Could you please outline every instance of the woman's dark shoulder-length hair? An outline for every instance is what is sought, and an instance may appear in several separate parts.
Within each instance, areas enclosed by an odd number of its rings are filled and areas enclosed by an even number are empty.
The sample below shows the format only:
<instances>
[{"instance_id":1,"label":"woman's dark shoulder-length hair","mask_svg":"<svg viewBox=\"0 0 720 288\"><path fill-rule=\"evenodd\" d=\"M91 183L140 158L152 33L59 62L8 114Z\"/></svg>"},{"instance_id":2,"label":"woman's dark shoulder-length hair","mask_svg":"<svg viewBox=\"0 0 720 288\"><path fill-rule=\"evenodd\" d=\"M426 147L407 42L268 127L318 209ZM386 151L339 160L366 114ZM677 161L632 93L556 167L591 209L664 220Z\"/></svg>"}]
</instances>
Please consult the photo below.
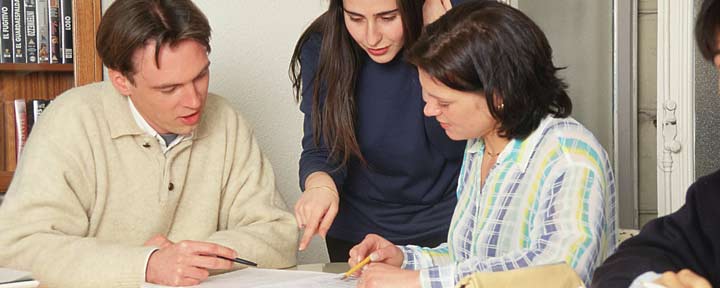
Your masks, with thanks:
<instances>
[{"instance_id":1,"label":"woman's dark shoulder-length hair","mask_svg":"<svg viewBox=\"0 0 720 288\"><path fill-rule=\"evenodd\" d=\"M407 54L408 60L450 88L462 91L484 93L491 115L499 121L500 125L499 131L501 136L511 138L525 138L538 127L541 120L549 114L559 118L567 117L571 113L572 103L566 92L567 85L556 75L559 69L552 63L552 50L543 32L532 20L521 12L505 4L493 1L467 2L454 8L439 20L426 27L425 32ZM496 102L495 96L501 100L502 106Z\"/></svg>"},{"instance_id":2,"label":"woman's dark shoulder-length hair","mask_svg":"<svg viewBox=\"0 0 720 288\"><path fill-rule=\"evenodd\" d=\"M300 37L295 47L290 63L289 72L296 100L300 101L302 90L301 57L303 45L314 36L320 35L322 39L317 67L312 79L313 87L312 96L312 117L314 142L320 144L320 134L330 150L330 157L344 167L351 157L355 157L365 164L356 136L356 128L357 110L355 104L355 89L358 76L362 63L361 57L364 52L351 37L345 26L344 19L343 0L330 0L329 9L319 17L313 21ZM423 23L422 12L423 0L397 0L398 10L403 23L404 38L405 48L413 44L420 35ZM321 87L324 91L324 98L322 104L320 95Z\"/></svg>"},{"instance_id":3,"label":"woman's dark shoulder-length hair","mask_svg":"<svg viewBox=\"0 0 720 288\"><path fill-rule=\"evenodd\" d=\"M706 60L712 61L716 54L720 52L718 48L717 37L720 32L720 1L714 0L704 0L698 13L695 25L695 35L698 47L701 53Z\"/></svg>"}]
</instances>

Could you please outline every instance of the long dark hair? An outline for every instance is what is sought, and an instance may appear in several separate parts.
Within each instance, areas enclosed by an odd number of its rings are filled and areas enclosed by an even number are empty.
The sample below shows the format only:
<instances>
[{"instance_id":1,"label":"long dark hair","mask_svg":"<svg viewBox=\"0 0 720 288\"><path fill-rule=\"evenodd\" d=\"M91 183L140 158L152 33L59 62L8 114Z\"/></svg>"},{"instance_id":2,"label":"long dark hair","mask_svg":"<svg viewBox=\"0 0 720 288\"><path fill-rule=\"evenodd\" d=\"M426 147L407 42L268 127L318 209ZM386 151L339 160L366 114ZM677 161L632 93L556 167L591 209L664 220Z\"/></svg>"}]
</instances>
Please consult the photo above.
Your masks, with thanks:
<instances>
[{"instance_id":1,"label":"long dark hair","mask_svg":"<svg viewBox=\"0 0 720 288\"><path fill-rule=\"evenodd\" d=\"M351 157L355 157L365 164L365 160L362 155L355 132L356 127L357 112L355 94L357 78L362 64L362 53L365 53L352 38L345 26L343 4L343 0L331 0L327 11L313 21L300 37L295 47L290 63L289 72L295 95L296 101L300 101L302 94L301 86L302 80L300 58L303 45L314 35L319 35L322 39L317 70L313 76L312 107L312 122L314 140L317 146L321 140L320 135L330 149L330 157L342 166L346 165ZM396 0L403 25L405 47L412 45L420 35L423 26L422 9L423 0ZM324 102L320 104L321 92L325 93Z\"/></svg>"},{"instance_id":2,"label":"long dark hair","mask_svg":"<svg viewBox=\"0 0 720 288\"><path fill-rule=\"evenodd\" d=\"M454 8L439 20L427 26L425 32L407 54L408 61L452 89L484 95L491 115L500 122L499 132L501 136L508 138L525 138L538 127L542 119L549 114L561 118L569 116L572 110L572 103L566 92L567 85L557 75L558 68L552 63L552 50L542 30L528 17L520 11L505 4L493 1L467 2ZM502 107L495 103L497 97L502 100Z\"/></svg>"}]
</instances>

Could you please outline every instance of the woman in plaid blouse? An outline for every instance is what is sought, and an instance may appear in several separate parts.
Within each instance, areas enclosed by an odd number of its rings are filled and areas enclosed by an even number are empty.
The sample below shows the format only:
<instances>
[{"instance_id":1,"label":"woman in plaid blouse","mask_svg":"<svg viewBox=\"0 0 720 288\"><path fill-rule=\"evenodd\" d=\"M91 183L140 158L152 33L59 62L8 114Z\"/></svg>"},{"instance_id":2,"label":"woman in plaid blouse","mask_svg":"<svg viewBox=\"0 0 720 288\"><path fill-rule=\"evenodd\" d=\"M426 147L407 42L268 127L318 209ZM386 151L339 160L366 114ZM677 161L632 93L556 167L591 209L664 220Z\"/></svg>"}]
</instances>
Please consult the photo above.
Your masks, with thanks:
<instances>
[{"instance_id":1,"label":"woman in plaid blouse","mask_svg":"<svg viewBox=\"0 0 720 288\"><path fill-rule=\"evenodd\" d=\"M351 250L349 264L353 265L369 255L373 262L362 271L359 287L453 287L462 278L477 271L501 271L536 265L564 262L571 266L587 284L594 268L615 248L616 224L614 177L606 152L589 130L570 116L572 104L565 90L567 86L556 74L559 69L552 63L552 51L541 29L521 12L507 5L493 1L483 1L457 6L440 19L426 28L426 32L409 51L408 60L419 67L419 80L423 88L424 112L426 116L435 117L450 138L457 140L468 139L458 184L458 201L451 224L447 242L437 247L396 246L378 235L368 235L364 241Z\"/></svg>"}]
</instances>

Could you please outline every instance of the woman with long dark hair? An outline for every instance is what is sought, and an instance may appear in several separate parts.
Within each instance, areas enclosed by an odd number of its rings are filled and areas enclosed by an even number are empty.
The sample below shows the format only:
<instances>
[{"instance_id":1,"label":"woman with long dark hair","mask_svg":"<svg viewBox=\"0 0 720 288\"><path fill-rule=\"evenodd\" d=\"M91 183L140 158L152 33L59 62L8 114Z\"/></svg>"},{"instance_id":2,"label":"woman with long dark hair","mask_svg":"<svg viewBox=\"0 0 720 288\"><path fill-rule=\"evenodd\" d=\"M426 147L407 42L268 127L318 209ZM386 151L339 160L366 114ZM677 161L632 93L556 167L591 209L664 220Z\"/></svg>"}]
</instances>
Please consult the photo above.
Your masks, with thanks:
<instances>
[{"instance_id":1,"label":"woman with long dark hair","mask_svg":"<svg viewBox=\"0 0 720 288\"><path fill-rule=\"evenodd\" d=\"M349 264L353 265L369 255L373 262L362 271L360 287L454 287L460 279L475 272L491 272L561 262L571 266L586 284L590 283L592 272L615 247L616 229L615 193L613 172L606 152L590 131L571 117L572 103L552 61L552 50L543 32L531 19L516 9L495 1L460 4L428 27L421 37L407 53L408 61L417 65L425 103L424 115L435 117L452 140L468 139L457 190L458 199L446 243L434 248L414 245L397 246L377 235L371 235L351 250Z\"/></svg>"},{"instance_id":2,"label":"woman with long dark hair","mask_svg":"<svg viewBox=\"0 0 720 288\"><path fill-rule=\"evenodd\" d=\"M424 24L444 13L451 5L450 0L331 0L328 10L313 22L298 40L290 66L290 73L301 110L305 114L303 148L300 163L300 187L305 191L294 207L299 227L305 228L299 250L305 249L314 233L325 237L331 261L347 261L349 249L370 233L380 233L398 243L421 243L430 247L445 242L451 215L456 201L455 191L464 143L450 140L435 120L423 116L421 94L416 68L404 61L404 48L413 44L419 36Z\"/></svg>"}]
</instances>

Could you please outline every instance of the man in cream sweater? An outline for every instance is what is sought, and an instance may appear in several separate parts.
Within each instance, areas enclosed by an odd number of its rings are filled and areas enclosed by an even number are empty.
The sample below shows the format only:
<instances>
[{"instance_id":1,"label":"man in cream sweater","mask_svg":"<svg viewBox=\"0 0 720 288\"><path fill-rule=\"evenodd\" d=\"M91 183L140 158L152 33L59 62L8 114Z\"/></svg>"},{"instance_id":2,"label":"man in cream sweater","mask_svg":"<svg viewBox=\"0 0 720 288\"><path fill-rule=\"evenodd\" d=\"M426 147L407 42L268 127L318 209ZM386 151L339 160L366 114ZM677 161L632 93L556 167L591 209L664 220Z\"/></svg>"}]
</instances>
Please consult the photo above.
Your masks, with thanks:
<instances>
[{"instance_id":1,"label":"man in cream sweater","mask_svg":"<svg viewBox=\"0 0 720 288\"><path fill-rule=\"evenodd\" d=\"M98 31L97 49L109 72L109 81L72 89L57 98L44 113L33 129L0 212L0 266L29 270L46 287L137 287L144 281L167 285L194 285L206 280L208 272L243 267L216 256L231 258L238 257L257 262L260 267L280 268L295 265L297 232L293 219L275 188L273 172L269 162L262 154L247 123L222 98L208 93L210 27L206 18L190 0L116 0L105 13Z\"/></svg>"}]
</instances>

